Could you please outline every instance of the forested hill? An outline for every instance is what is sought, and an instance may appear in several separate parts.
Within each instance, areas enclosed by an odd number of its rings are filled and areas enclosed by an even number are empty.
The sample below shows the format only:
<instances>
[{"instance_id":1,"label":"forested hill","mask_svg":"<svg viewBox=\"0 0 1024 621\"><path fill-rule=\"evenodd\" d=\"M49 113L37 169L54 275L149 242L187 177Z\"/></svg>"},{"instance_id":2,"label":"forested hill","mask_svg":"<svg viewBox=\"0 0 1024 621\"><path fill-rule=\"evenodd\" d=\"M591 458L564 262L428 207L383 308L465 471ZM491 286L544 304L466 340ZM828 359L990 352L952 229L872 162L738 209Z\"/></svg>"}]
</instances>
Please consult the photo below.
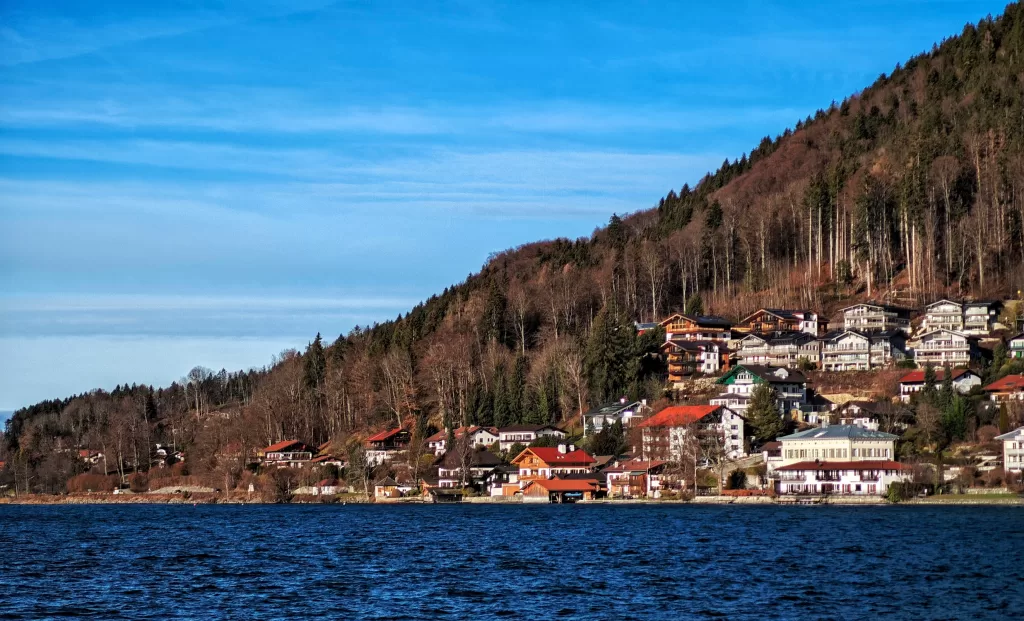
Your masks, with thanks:
<instances>
[{"instance_id":1,"label":"forested hill","mask_svg":"<svg viewBox=\"0 0 1024 621\"><path fill-rule=\"evenodd\" d=\"M167 440L172 427L199 467L216 467L216 450L233 441L251 447L294 436L309 442L337 441L400 422L424 432L445 422L503 424L524 421L563 421L596 402L624 395L655 397L661 393L655 334L636 337L632 321L652 321L682 307L737 318L759 306L800 306L830 313L850 298L878 298L914 304L944 296L993 297L1024 286L1024 7L1013 3L999 19L987 18L900 65L861 92L817 111L780 136L764 138L755 148L690 186L671 190L651 208L616 217L589 238L538 242L494 255L481 271L392 321L352 332L323 347L318 337L304 353L287 353L270 369L238 375L213 375L198 368L189 380L160 391L135 386L39 404L16 413L8 426L8 448L39 466L54 446L99 446L128 455L139 443Z\"/></svg>"}]
</instances>

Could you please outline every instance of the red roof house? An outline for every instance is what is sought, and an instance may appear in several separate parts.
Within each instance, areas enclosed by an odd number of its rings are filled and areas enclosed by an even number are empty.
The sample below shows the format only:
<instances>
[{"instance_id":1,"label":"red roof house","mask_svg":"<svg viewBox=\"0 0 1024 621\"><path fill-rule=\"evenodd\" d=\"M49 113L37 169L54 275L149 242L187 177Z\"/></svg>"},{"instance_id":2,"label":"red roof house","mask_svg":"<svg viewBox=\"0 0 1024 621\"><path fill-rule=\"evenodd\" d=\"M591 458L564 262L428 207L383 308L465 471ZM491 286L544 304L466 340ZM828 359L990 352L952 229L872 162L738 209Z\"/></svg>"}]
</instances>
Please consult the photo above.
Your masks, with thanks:
<instances>
[{"instance_id":1,"label":"red roof house","mask_svg":"<svg viewBox=\"0 0 1024 621\"><path fill-rule=\"evenodd\" d=\"M1024 375L1019 374L1015 375L1008 375L984 387L984 390L990 394L993 401L1024 400Z\"/></svg>"}]
</instances>

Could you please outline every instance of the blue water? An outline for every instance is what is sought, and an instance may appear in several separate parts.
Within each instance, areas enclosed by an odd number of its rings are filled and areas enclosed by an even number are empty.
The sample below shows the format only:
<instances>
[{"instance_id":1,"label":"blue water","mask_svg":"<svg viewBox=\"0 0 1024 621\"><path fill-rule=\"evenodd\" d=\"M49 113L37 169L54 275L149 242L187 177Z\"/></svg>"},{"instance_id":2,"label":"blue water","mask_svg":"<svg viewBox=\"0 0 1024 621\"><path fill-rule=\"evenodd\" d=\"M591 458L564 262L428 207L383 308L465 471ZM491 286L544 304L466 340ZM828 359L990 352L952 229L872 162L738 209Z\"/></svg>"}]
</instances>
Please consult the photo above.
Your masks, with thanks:
<instances>
[{"instance_id":1,"label":"blue water","mask_svg":"<svg viewBox=\"0 0 1024 621\"><path fill-rule=\"evenodd\" d=\"M888 619L1024 619L1024 509L1016 507L528 506L296 506L136 505L132 506L0 506L0 619L87 617L102 619L593 619Z\"/></svg>"}]
</instances>

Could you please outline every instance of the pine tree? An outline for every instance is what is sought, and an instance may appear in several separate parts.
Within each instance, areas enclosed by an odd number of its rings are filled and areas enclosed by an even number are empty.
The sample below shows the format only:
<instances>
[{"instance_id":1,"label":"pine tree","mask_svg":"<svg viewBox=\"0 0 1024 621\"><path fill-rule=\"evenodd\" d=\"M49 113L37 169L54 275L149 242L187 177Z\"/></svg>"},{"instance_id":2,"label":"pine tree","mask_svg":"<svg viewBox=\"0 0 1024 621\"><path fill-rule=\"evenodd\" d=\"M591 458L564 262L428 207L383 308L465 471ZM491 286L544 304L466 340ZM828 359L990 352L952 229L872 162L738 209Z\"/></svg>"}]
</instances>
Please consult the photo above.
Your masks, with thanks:
<instances>
[{"instance_id":1,"label":"pine tree","mask_svg":"<svg viewBox=\"0 0 1024 621\"><path fill-rule=\"evenodd\" d=\"M746 412L749 421L754 430L755 440L760 445L774 440L785 430L785 424L779 411L777 403L777 395L771 385L767 383L761 383L755 387L751 395L751 400Z\"/></svg>"},{"instance_id":2,"label":"pine tree","mask_svg":"<svg viewBox=\"0 0 1024 621\"><path fill-rule=\"evenodd\" d=\"M691 316L699 316L704 314L703 302L700 293L694 293L686 302L684 309L684 314Z\"/></svg>"},{"instance_id":3,"label":"pine tree","mask_svg":"<svg viewBox=\"0 0 1024 621\"><path fill-rule=\"evenodd\" d=\"M594 321L585 353L585 367L593 401L601 403L617 399L624 396L632 396L636 394L639 364L635 349L635 327L621 320L618 315L606 307L600 311Z\"/></svg>"}]
</instances>

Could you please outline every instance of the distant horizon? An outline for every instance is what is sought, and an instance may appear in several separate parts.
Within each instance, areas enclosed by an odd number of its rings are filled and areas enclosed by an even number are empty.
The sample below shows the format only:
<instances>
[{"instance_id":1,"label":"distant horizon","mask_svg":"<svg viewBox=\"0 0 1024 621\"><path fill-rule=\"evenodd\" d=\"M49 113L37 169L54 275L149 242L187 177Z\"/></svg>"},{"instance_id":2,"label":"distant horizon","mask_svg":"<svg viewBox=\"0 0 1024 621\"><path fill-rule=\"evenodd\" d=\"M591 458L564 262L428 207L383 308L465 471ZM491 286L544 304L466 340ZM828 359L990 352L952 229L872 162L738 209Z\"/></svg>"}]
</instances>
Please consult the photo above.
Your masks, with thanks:
<instances>
[{"instance_id":1,"label":"distant horizon","mask_svg":"<svg viewBox=\"0 0 1024 621\"><path fill-rule=\"evenodd\" d=\"M487 5L396 10L321 2L267 2L199 11L127 3L105 7L11 2L0 9L5 27L0 39L0 245L0 405L12 409L126 382L167 386L196 366L236 370L267 365L284 348L303 348L318 331L330 341L354 327L391 319L478 270L493 252L544 239L587 236L612 216L651 208L669 189L679 189L819 110L862 90L882 74L980 18L1003 11L1002 2L893 3L681 6L544 6L525 11Z\"/></svg>"}]
</instances>

